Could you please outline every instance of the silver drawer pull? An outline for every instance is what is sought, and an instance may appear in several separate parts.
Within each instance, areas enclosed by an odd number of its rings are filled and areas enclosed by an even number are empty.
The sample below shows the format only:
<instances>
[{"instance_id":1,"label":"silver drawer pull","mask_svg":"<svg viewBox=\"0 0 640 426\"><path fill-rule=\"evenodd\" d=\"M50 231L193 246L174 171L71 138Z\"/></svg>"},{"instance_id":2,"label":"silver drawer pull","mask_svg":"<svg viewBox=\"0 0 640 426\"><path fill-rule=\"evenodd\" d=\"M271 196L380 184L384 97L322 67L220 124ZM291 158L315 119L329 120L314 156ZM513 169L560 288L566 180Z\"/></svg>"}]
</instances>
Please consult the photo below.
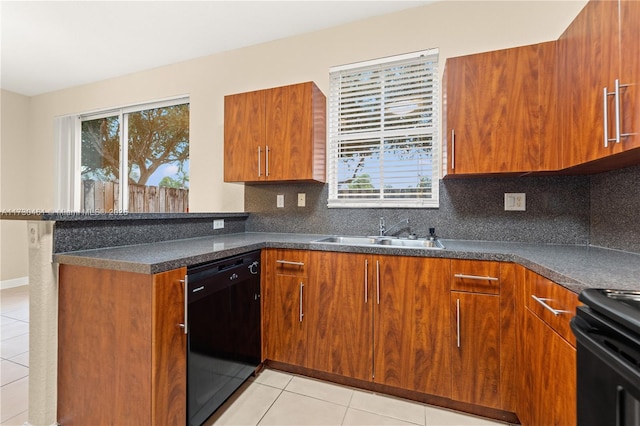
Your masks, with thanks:
<instances>
[{"instance_id":1,"label":"silver drawer pull","mask_svg":"<svg viewBox=\"0 0 640 426\"><path fill-rule=\"evenodd\" d=\"M460 299L456 299L456 318L457 338L457 347L460 348L461 346L460 322Z\"/></svg>"},{"instance_id":2,"label":"silver drawer pull","mask_svg":"<svg viewBox=\"0 0 640 426\"><path fill-rule=\"evenodd\" d=\"M480 276L461 274L454 274L454 277L457 278L479 280L497 281L500 279L499 278L487 276Z\"/></svg>"},{"instance_id":3,"label":"silver drawer pull","mask_svg":"<svg viewBox=\"0 0 640 426\"><path fill-rule=\"evenodd\" d=\"M299 293L300 291L299 298L299 322L302 322L303 320L304 315L303 310L303 290L304 286L303 282L300 282L299 287Z\"/></svg>"},{"instance_id":4,"label":"silver drawer pull","mask_svg":"<svg viewBox=\"0 0 640 426\"><path fill-rule=\"evenodd\" d=\"M532 294L532 298L546 309L553 313L553 315L558 316L563 313L570 313L570 311L560 310L555 309L546 303L547 301L551 301L553 299L540 298Z\"/></svg>"},{"instance_id":5,"label":"silver drawer pull","mask_svg":"<svg viewBox=\"0 0 640 426\"><path fill-rule=\"evenodd\" d=\"M184 309L184 322L178 326L184 330L184 334L188 334L188 275L185 275L185 276L184 280L179 280L180 283L183 284Z\"/></svg>"},{"instance_id":6,"label":"silver drawer pull","mask_svg":"<svg viewBox=\"0 0 640 426\"><path fill-rule=\"evenodd\" d=\"M288 265L303 266L304 266L304 262L299 262L283 260L276 260L276 263Z\"/></svg>"}]
</instances>

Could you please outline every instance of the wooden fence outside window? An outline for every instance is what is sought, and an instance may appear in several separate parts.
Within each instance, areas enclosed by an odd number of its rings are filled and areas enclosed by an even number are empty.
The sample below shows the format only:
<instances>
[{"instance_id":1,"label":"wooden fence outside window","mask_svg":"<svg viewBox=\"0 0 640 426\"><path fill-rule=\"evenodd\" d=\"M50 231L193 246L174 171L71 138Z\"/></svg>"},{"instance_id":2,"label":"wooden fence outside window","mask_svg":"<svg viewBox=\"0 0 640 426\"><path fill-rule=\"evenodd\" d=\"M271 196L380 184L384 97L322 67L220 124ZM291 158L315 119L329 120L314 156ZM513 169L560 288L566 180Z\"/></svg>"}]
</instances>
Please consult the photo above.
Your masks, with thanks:
<instances>
[{"instance_id":1,"label":"wooden fence outside window","mask_svg":"<svg viewBox=\"0 0 640 426\"><path fill-rule=\"evenodd\" d=\"M188 189L128 184L129 202L128 213L145 213L149 212L160 213L188 212ZM120 200L120 188L118 183L87 180L82 180L81 205L81 210L110 213L122 211Z\"/></svg>"}]
</instances>

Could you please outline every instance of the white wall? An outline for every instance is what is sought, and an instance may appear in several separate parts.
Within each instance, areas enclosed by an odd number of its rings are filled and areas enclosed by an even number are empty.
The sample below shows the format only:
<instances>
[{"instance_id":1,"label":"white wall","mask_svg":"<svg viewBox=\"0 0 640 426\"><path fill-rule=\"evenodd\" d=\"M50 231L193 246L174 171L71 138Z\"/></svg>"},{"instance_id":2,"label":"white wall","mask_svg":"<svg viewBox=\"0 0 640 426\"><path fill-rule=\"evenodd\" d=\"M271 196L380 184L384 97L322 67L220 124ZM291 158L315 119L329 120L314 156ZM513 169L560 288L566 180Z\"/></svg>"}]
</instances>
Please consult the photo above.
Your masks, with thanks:
<instances>
[{"instance_id":1,"label":"white wall","mask_svg":"<svg viewBox=\"0 0 640 426\"><path fill-rule=\"evenodd\" d=\"M243 211L243 184L223 184L223 96L228 94L312 80L327 94L328 90L328 69L332 66L436 47L440 48L442 72L447 57L554 40L560 35L585 4L585 0L569 1L445 1L308 34L214 55L109 80L33 97L28 101L29 142L24 144L15 140L8 141L19 154L22 161L30 160L25 204L34 208L53 208L53 123L54 117L109 107L137 103L186 94L191 96L190 149L190 211ZM3 181L2 192L11 192L16 190ZM4 125L5 113L3 109L2 120Z\"/></svg>"}]
</instances>

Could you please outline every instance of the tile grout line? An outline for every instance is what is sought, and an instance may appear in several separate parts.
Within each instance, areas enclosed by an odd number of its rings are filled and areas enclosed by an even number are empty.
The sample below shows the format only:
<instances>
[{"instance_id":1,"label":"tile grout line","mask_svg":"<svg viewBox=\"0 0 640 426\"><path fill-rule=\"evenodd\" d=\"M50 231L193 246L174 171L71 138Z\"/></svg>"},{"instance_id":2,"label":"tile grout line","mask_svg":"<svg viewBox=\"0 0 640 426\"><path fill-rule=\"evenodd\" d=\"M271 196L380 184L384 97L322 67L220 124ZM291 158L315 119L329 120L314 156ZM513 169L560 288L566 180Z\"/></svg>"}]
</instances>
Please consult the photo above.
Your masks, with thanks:
<instances>
[{"instance_id":1,"label":"tile grout line","mask_svg":"<svg viewBox=\"0 0 640 426\"><path fill-rule=\"evenodd\" d=\"M6 307L1 308L1 312L0 319L8 322L3 325L10 325L22 323L29 325L29 319L25 320L24 310L29 310L29 293L23 294L22 292L16 295L11 295L12 300L7 302L6 296L2 297ZM2 385L0 389L5 390L9 386L16 384L18 382L29 378L29 366L19 363L12 359L30 352L27 344L27 350L7 357L1 356L0 358L4 364L5 360L15 366L26 368L27 374ZM0 426L15 424L11 419L19 418L29 411L27 403L27 409L19 413L15 413L13 416L3 421ZM13 339L20 338L29 337L29 330L25 333L19 334L6 339L0 340L0 348L3 343ZM8 294L7 289L0 291L0 297L4 294Z\"/></svg>"},{"instance_id":2,"label":"tile grout line","mask_svg":"<svg viewBox=\"0 0 640 426\"><path fill-rule=\"evenodd\" d=\"M265 412L260 418L257 422L255 426L258 426L273 407L276 402L281 397L284 392L284 388L282 389L280 389L280 393L278 395L274 400L269 406Z\"/></svg>"}]
</instances>

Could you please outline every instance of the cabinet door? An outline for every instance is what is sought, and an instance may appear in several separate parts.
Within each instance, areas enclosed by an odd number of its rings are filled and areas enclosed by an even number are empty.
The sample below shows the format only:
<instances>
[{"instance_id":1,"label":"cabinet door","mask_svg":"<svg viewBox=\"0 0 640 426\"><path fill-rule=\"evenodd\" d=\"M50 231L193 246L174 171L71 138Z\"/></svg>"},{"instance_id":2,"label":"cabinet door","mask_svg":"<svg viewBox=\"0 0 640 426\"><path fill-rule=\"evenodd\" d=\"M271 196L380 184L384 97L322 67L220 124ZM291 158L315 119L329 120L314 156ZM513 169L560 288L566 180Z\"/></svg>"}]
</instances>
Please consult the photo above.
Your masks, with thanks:
<instances>
[{"instance_id":1,"label":"cabinet door","mask_svg":"<svg viewBox=\"0 0 640 426\"><path fill-rule=\"evenodd\" d=\"M371 380L372 374L372 308L374 300L371 291L371 278L369 274L369 257L365 255L327 252L312 252L310 261L312 268L309 279L313 284L308 300L313 302L308 304L307 317L311 325L308 335L308 366L312 369L363 380Z\"/></svg>"},{"instance_id":2,"label":"cabinet door","mask_svg":"<svg viewBox=\"0 0 640 426\"><path fill-rule=\"evenodd\" d=\"M268 159L266 167L267 179L276 181L289 180L304 180L313 178L311 173L313 154L313 129L312 98L311 83L303 83L266 90L266 147Z\"/></svg>"},{"instance_id":3,"label":"cabinet door","mask_svg":"<svg viewBox=\"0 0 640 426\"><path fill-rule=\"evenodd\" d=\"M265 148L265 90L256 91L226 96L224 100L224 181L228 182L249 181L259 181L265 179L265 161L266 157Z\"/></svg>"},{"instance_id":4,"label":"cabinet door","mask_svg":"<svg viewBox=\"0 0 640 426\"><path fill-rule=\"evenodd\" d=\"M553 74L555 59L555 42L544 43L447 59L447 104L448 172L455 174L475 174L537 171L557 168L557 156L555 138L550 139L549 127L542 127L541 104L548 108L553 105L545 99L554 95L553 91L555 79L546 77L541 79L541 73Z\"/></svg>"},{"instance_id":5,"label":"cabinet door","mask_svg":"<svg viewBox=\"0 0 640 426\"><path fill-rule=\"evenodd\" d=\"M432 259L408 257L379 256L372 266L374 292L374 382L450 398L451 384L449 333L449 281L450 261L446 259Z\"/></svg>"},{"instance_id":6,"label":"cabinet door","mask_svg":"<svg viewBox=\"0 0 640 426\"><path fill-rule=\"evenodd\" d=\"M640 146L640 24L640 3L636 0L620 0L621 56L621 84L628 85L621 93L621 133L628 135L623 142L626 149L634 148Z\"/></svg>"},{"instance_id":7,"label":"cabinet door","mask_svg":"<svg viewBox=\"0 0 640 426\"><path fill-rule=\"evenodd\" d=\"M59 284L59 336L57 413L61 424L115 424L130 425L153 424L184 424L186 417L186 338L179 324L184 322L183 288L179 280L184 279L185 268L153 275L60 264Z\"/></svg>"},{"instance_id":8,"label":"cabinet door","mask_svg":"<svg viewBox=\"0 0 640 426\"><path fill-rule=\"evenodd\" d=\"M604 87L610 92L614 89L614 81L617 77L619 64L618 23L618 1L590 1L571 24L559 40L559 65L560 81L564 82L560 87L561 112L563 127L566 131L563 142L563 166L568 167L583 163L610 155L621 147L614 142L604 142L605 135L604 122ZM613 97L609 96L606 108L609 112L609 125L607 132L610 138L615 135Z\"/></svg>"},{"instance_id":9,"label":"cabinet door","mask_svg":"<svg viewBox=\"0 0 640 426\"><path fill-rule=\"evenodd\" d=\"M152 316L153 320L152 359L152 413L151 424L180 424L184 422L186 417L186 382L187 378L186 355L186 335L180 325L184 323L184 279L186 272L186 267L153 276L153 305Z\"/></svg>"},{"instance_id":10,"label":"cabinet door","mask_svg":"<svg viewBox=\"0 0 640 426\"><path fill-rule=\"evenodd\" d=\"M451 296L452 372L452 399L459 401L495 408L501 408L500 389L500 296L493 295L460 292L452 291Z\"/></svg>"},{"instance_id":11,"label":"cabinet door","mask_svg":"<svg viewBox=\"0 0 640 426\"><path fill-rule=\"evenodd\" d=\"M523 393L518 413L523 425L575 425L577 421L576 414L576 350L529 310L525 308L524 321L524 330L525 337L523 349L525 364L520 367L523 375Z\"/></svg>"},{"instance_id":12,"label":"cabinet door","mask_svg":"<svg viewBox=\"0 0 640 426\"><path fill-rule=\"evenodd\" d=\"M306 258L308 252L297 250L265 250L263 257L263 285L261 295L262 300L263 348L263 358L295 365L306 366L307 320L305 316L306 306L307 280L306 276L307 266Z\"/></svg>"}]
</instances>

